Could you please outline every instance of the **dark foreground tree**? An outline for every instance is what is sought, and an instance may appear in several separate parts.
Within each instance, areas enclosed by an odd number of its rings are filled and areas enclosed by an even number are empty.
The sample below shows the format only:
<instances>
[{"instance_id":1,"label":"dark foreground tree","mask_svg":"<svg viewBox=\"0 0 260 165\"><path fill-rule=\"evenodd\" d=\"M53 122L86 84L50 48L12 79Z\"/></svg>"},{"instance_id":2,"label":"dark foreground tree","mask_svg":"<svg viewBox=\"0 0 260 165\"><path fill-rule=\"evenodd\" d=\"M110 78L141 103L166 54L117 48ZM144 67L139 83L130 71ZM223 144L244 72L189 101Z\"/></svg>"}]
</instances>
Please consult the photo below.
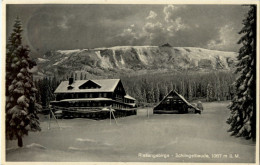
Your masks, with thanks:
<instances>
[{"instance_id":1,"label":"dark foreground tree","mask_svg":"<svg viewBox=\"0 0 260 165\"><path fill-rule=\"evenodd\" d=\"M256 136L256 35L256 6L251 4L247 17L243 21L244 28L238 33L243 35L237 44L243 44L239 51L237 68L236 71L239 75L235 82L236 93L232 101L232 104L230 108L231 114L227 121L231 128L229 130L232 136L243 137L247 139L251 139L255 140Z\"/></svg>"},{"instance_id":2,"label":"dark foreground tree","mask_svg":"<svg viewBox=\"0 0 260 165\"><path fill-rule=\"evenodd\" d=\"M6 126L6 138L10 140L18 140L18 146L21 147L23 146L22 138L24 135L28 135L28 131L40 131L39 123L37 113L40 107L35 101L35 94L37 90L34 85L32 74L30 71L31 68L36 65L29 57L29 48L22 46L22 39L21 35L22 29L20 20L17 18L14 25L13 30L9 38L7 46L6 63Z\"/></svg>"}]
</instances>

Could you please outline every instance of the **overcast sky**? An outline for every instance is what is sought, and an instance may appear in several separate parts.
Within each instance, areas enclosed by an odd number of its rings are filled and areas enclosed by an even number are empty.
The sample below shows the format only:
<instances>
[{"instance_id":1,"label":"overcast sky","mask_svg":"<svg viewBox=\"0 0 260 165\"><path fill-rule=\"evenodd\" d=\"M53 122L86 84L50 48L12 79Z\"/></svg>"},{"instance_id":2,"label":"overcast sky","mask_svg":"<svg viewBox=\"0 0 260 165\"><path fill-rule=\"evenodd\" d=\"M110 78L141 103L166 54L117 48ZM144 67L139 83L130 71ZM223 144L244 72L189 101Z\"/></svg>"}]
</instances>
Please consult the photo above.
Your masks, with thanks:
<instances>
[{"instance_id":1,"label":"overcast sky","mask_svg":"<svg viewBox=\"0 0 260 165\"><path fill-rule=\"evenodd\" d=\"M10 33L15 19L18 15L22 21L24 32L24 44L29 45L33 52L39 55L48 50L71 49L76 49L102 47L107 47L125 45L161 45L167 42L176 47L200 47L210 49L229 51L238 51L239 47L236 43L240 37L237 33L242 27L242 21L249 8L239 5L84 5L7 5L7 37Z\"/></svg>"}]
</instances>

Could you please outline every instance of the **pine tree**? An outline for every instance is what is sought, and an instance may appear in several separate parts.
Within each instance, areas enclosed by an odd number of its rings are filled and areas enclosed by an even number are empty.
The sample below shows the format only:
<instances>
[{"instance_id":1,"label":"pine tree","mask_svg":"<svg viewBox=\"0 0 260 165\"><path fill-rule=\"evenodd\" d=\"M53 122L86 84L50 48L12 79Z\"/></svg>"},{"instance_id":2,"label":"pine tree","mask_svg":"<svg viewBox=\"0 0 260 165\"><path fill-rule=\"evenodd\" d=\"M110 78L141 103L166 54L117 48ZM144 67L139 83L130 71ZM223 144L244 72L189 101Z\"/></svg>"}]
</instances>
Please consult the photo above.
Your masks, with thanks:
<instances>
[{"instance_id":1,"label":"pine tree","mask_svg":"<svg viewBox=\"0 0 260 165\"><path fill-rule=\"evenodd\" d=\"M186 87L185 86L184 80L182 80L181 83L181 92L182 96L186 97L185 96L186 92L185 91Z\"/></svg>"},{"instance_id":2,"label":"pine tree","mask_svg":"<svg viewBox=\"0 0 260 165\"><path fill-rule=\"evenodd\" d=\"M228 98L228 85L226 81L222 80L222 92L223 90L222 95L222 100L227 100Z\"/></svg>"},{"instance_id":3,"label":"pine tree","mask_svg":"<svg viewBox=\"0 0 260 165\"><path fill-rule=\"evenodd\" d=\"M10 84L16 76L15 72L16 73L18 72L18 68L14 68L15 63L20 64L19 58L19 53L20 53L22 49L22 44L21 46L22 40L21 34L22 30L21 24L19 18L17 18L13 27L13 31L10 36L8 40L7 48L6 61L6 86ZM6 94L8 97L9 93L8 88L6 88Z\"/></svg>"},{"instance_id":4,"label":"pine tree","mask_svg":"<svg viewBox=\"0 0 260 165\"><path fill-rule=\"evenodd\" d=\"M197 96L197 85L195 81L193 84L194 90L193 88L195 99Z\"/></svg>"},{"instance_id":5,"label":"pine tree","mask_svg":"<svg viewBox=\"0 0 260 165\"><path fill-rule=\"evenodd\" d=\"M80 72L80 80L83 80L83 74L84 73Z\"/></svg>"},{"instance_id":6,"label":"pine tree","mask_svg":"<svg viewBox=\"0 0 260 165\"><path fill-rule=\"evenodd\" d=\"M142 102L147 102L147 97L146 92L143 88L142 97Z\"/></svg>"},{"instance_id":7,"label":"pine tree","mask_svg":"<svg viewBox=\"0 0 260 165\"><path fill-rule=\"evenodd\" d=\"M250 5L249 11L247 17L243 21L243 27L239 34L244 34L238 42L238 44L242 44L242 47L240 48L238 58L237 56L238 62L236 72L239 75L235 82L235 86L236 92L234 97L232 101L232 105L230 107L231 114L227 121L231 128L229 130L233 136L241 137L245 137L247 139L251 139L255 140L256 136L256 5Z\"/></svg>"},{"instance_id":8,"label":"pine tree","mask_svg":"<svg viewBox=\"0 0 260 165\"><path fill-rule=\"evenodd\" d=\"M189 80L188 92L188 96L189 100L192 100L193 94L192 85L190 84L192 84Z\"/></svg>"},{"instance_id":9,"label":"pine tree","mask_svg":"<svg viewBox=\"0 0 260 165\"><path fill-rule=\"evenodd\" d=\"M138 101L138 102L142 102L142 93L140 88L136 86L134 86L134 91L135 95L133 96L137 96L136 97Z\"/></svg>"},{"instance_id":10,"label":"pine tree","mask_svg":"<svg viewBox=\"0 0 260 165\"><path fill-rule=\"evenodd\" d=\"M209 101L212 101L213 97L213 88L211 84L210 83L207 85L207 89L206 93L207 99L205 100Z\"/></svg>"},{"instance_id":11,"label":"pine tree","mask_svg":"<svg viewBox=\"0 0 260 165\"><path fill-rule=\"evenodd\" d=\"M150 103L154 103L155 102L154 99L154 89L153 84L151 84L148 86L147 95L147 102Z\"/></svg>"},{"instance_id":12,"label":"pine tree","mask_svg":"<svg viewBox=\"0 0 260 165\"><path fill-rule=\"evenodd\" d=\"M41 96L41 105L44 107L48 107L49 104L51 100L54 100L51 87L51 81L49 77L49 79L46 77L42 79L42 82L40 88L39 88Z\"/></svg>"},{"instance_id":13,"label":"pine tree","mask_svg":"<svg viewBox=\"0 0 260 165\"><path fill-rule=\"evenodd\" d=\"M169 91L170 91L174 90L174 86L172 81L171 80L170 85Z\"/></svg>"},{"instance_id":14,"label":"pine tree","mask_svg":"<svg viewBox=\"0 0 260 165\"><path fill-rule=\"evenodd\" d=\"M56 76L55 74L51 81L51 93L53 94L56 88L58 87L59 83L58 78L57 80ZM53 97L53 99L54 99L54 98Z\"/></svg>"},{"instance_id":15,"label":"pine tree","mask_svg":"<svg viewBox=\"0 0 260 165\"><path fill-rule=\"evenodd\" d=\"M220 87L221 89L220 84L220 80L218 75L216 75L215 86L215 99L218 101L220 101L220 96L221 90Z\"/></svg>"},{"instance_id":16,"label":"pine tree","mask_svg":"<svg viewBox=\"0 0 260 165\"><path fill-rule=\"evenodd\" d=\"M165 97L169 92L169 90L167 84L165 84Z\"/></svg>"},{"instance_id":17,"label":"pine tree","mask_svg":"<svg viewBox=\"0 0 260 165\"><path fill-rule=\"evenodd\" d=\"M29 48L22 46L22 36L21 38L22 27L19 18L16 18L14 26L13 31L8 41L7 47L6 62L6 125L6 138L10 140L18 140L18 146L22 148L23 144L22 138L24 135L28 135L28 131L40 131L39 123L37 113L40 107L36 102L35 95L37 91L35 87L30 69L37 64L29 58Z\"/></svg>"},{"instance_id":18,"label":"pine tree","mask_svg":"<svg viewBox=\"0 0 260 165\"><path fill-rule=\"evenodd\" d=\"M160 92L158 83L157 83L154 91L155 97L155 101L157 104L160 100Z\"/></svg>"},{"instance_id":19,"label":"pine tree","mask_svg":"<svg viewBox=\"0 0 260 165\"><path fill-rule=\"evenodd\" d=\"M40 88L41 84L41 80L37 80L33 83L35 83L35 87L37 90L35 97L36 97L36 102L39 103L41 99L40 93L38 89Z\"/></svg>"}]
</instances>

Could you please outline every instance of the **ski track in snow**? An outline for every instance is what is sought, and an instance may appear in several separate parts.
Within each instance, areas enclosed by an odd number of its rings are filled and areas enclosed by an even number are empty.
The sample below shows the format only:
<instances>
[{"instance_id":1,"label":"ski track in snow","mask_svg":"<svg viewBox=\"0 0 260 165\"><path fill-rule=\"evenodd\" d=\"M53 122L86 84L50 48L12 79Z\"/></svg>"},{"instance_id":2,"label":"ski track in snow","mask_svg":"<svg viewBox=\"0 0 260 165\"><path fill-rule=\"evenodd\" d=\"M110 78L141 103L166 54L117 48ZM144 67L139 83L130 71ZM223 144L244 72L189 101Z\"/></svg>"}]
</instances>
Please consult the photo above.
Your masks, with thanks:
<instances>
[{"instance_id":1,"label":"ski track in snow","mask_svg":"<svg viewBox=\"0 0 260 165\"><path fill-rule=\"evenodd\" d=\"M146 56L144 55L142 47L140 50L140 48L136 48L137 52L138 55L140 60L146 65L148 64L148 60Z\"/></svg>"},{"instance_id":2,"label":"ski track in snow","mask_svg":"<svg viewBox=\"0 0 260 165\"><path fill-rule=\"evenodd\" d=\"M96 143L96 145L100 145L111 146L112 144L104 142L97 141L93 139L89 139L87 138L83 139L81 138L77 138L76 141L81 142L94 143Z\"/></svg>"},{"instance_id":3,"label":"ski track in snow","mask_svg":"<svg viewBox=\"0 0 260 165\"><path fill-rule=\"evenodd\" d=\"M96 143L98 141L91 139L87 139L77 138L76 141L83 142L95 142Z\"/></svg>"},{"instance_id":4,"label":"ski track in snow","mask_svg":"<svg viewBox=\"0 0 260 165\"><path fill-rule=\"evenodd\" d=\"M112 53L113 51L112 55L115 62L116 67L119 67L119 65L117 60L115 56L115 51L116 50L112 49Z\"/></svg>"},{"instance_id":5,"label":"ski track in snow","mask_svg":"<svg viewBox=\"0 0 260 165\"><path fill-rule=\"evenodd\" d=\"M125 62L121 54L120 57L121 58L119 62L123 65L121 66L125 66Z\"/></svg>"},{"instance_id":6,"label":"ski track in snow","mask_svg":"<svg viewBox=\"0 0 260 165\"><path fill-rule=\"evenodd\" d=\"M102 57L100 53L100 51L95 51L95 53L100 60L101 62L101 66L104 68L113 68L112 64L110 63L109 58L104 56Z\"/></svg>"},{"instance_id":7,"label":"ski track in snow","mask_svg":"<svg viewBox=\"0 0 260 165\"><path fill-rule=\"evenodd\" d=\"M26 148L34 148L43 149L47 149L47 148L41 145L36 143L32 143L32 144L26 146Z\"/></svg>"}]
</instances>

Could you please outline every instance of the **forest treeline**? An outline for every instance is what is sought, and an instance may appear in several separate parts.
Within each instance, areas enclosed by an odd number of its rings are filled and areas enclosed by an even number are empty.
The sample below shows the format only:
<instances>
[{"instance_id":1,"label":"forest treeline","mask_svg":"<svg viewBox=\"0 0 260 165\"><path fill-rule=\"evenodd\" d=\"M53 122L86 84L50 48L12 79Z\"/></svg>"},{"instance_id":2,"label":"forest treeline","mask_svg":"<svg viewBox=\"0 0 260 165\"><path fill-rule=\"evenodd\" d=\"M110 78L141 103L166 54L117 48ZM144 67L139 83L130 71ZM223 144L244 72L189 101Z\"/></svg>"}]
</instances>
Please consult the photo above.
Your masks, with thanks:
<instances>
[{"instance_id":1,"label":"forest treeline","mask_svg":"<svg viewBox=\"0 0 260 165\"><path fill-rule=\"evenodd\" d=\"M172 90L176 90L180 94L188 100L192 101L191 100L204 98L208 101L230 100L234 93L232 82L234 81L235 77L231 72L212 72L208 73L187 73L155 74L141 75L143 76L120 77L123 83L127 92L132 96L137 99L138 103L157 103Z\"/></svg>"},{"instance_id":2,"label":"forest treeline","mask_svg":"<svg viewBox=\"0 0 260 165\"><path fill-rule=\"evenodd\" d=\"M120 77L127 93L133 97L137 99L137 105L141 106L154 104L159 102L166 95L172 90L176 90L180 94L184 96L187 100L191 100L204 98L208 101L230 100L234 94L233 83L235 79L235 75L231 72L216 72L200 73L196 72L176 73L158 73L142 75L122 76ZM43 107L48 106L50 101L55 100L54 92L61 81L56 76L49 78L45 78L35 81L36 88L39 90L36 96L37 101L42 104ZM83 75L71 74L70 77L83 80L88 78Z\"/></svg>"}]
</instances>

